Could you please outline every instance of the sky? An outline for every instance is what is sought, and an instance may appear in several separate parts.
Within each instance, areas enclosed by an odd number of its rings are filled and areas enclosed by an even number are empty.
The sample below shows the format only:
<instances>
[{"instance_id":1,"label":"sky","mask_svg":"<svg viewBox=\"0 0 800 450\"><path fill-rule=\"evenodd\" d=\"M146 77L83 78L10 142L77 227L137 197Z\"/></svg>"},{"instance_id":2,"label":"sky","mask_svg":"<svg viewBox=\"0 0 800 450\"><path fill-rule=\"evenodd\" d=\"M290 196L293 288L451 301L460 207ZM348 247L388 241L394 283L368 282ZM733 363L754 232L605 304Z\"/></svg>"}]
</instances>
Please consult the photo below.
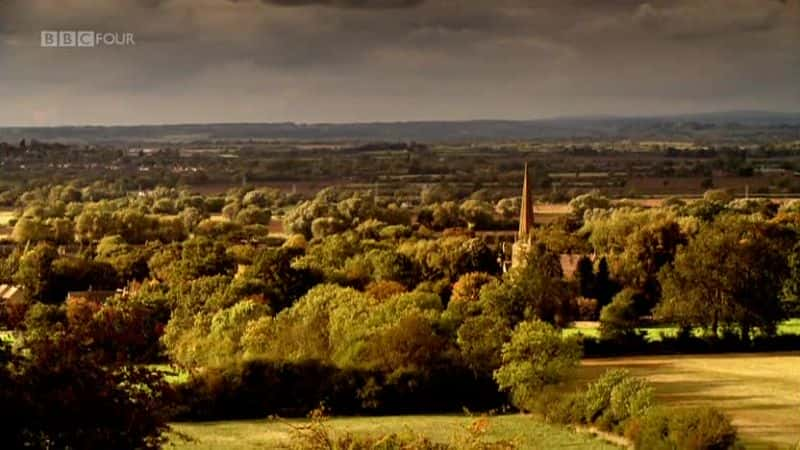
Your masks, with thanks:
<instances>
[{"instance_id":1,"label":"sky","mask_svg":"<svg viewBox=\"0 0 800 450\"><path fill-rule=\"evenodd\" d=\"M737 110L800 111L800 0L136 0L0 0L0 126L90 125L231 122L358 122L428 120L516 119L594 115L652 115ZM82 48L41 47L42 30L86 30L104 33L133 33L135 45Z\"/></svg>"}]
</instances>

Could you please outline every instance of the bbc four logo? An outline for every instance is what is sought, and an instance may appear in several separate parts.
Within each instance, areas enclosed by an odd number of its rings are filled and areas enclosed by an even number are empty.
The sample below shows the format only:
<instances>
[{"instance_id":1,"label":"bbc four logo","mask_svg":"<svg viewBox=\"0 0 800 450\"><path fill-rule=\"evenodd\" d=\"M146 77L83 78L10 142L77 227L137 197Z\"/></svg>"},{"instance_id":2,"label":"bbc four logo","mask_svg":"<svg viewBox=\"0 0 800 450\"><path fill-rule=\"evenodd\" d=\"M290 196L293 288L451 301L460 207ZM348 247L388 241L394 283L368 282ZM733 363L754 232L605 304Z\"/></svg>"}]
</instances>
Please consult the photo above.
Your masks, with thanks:
<instances>
[{"instance_id":1,"label":"bbc four logo","mask_svg":"<svg viewBox=\"0 0 800 450\"><path fill-rule=\"evenodd\" d=\"M107 32L103 33L94 31L74 31L52 30L43 30L41 33L41 47L55 47L62 48L79 47L86 48L104 46L131 46L135 45L134 33L111 33Z\"/></svg>"}]
</instances>

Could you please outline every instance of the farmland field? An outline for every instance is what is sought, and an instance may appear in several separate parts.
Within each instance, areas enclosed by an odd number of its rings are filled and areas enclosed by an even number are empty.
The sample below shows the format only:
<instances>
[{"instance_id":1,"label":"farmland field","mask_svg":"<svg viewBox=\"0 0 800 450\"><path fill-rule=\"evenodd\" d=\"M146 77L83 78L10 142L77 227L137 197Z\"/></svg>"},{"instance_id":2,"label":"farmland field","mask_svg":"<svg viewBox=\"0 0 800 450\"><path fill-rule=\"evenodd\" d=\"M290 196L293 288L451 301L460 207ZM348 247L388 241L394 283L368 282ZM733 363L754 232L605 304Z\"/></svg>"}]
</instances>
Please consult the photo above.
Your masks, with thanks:
<instances>
[{"instance_id":1,"label":"farmland field","mask_svg":"<svg viewBox=\"0 0 800 450\"><path fill-rule=\"evenodd\" d=\"M627 368L635 375L645 377L653 383L659 400L668 404L685 405L714 405L729 414L740 431L740 436L748 449L766 449L772 444L780 448L791 448L800 441L800 352L755 355L749 354L649 357L633 357L584 360L579 378L585 381L598 376L607 369L618 368Z\"/></svg>"},{"instance_id":2,"label":"farmland field","mask_svg":"<svg viewBox=\"0 0 800 450\"><path fill-rule=\"evenodd\" d=\"M227 449L233 450L279 448L289 442L291 428L285 423L266 419L260 420L173 424L173 429L195 440L188 442L174 436L167 448L184 450ZM513 440L523 449L531 450L559 448L568 448L578 450L611 450L617 447L586 434L580 434L564 428L547 425L525 415L507 415L492 418L487 440ZM335 432L345 431L358 434L419 433L438 442L450 442L452 437L463 432L473 419L464 416L448 415L421 415L417 416L338 418L329 421L328 426ZM300 419L288 423L303 423Z\"/></svg>"},{"instance_id":3,"label":"farmland field","mask_svg":"<svg viewBox=\"0 0 800 450\"><path fill-rule=\"evenodd\" d=\"M573 326L564 330L564 334L568 336L572 335L581 334L587 337L599 337L599 322L575 322ZM637 330L646 332L646 338L651 341L659 341L663 335L672 337L676 336L678 332L678 328L673 326L652 326L650 327L642 327ZM787 320L778 325L778 335L789 334L800 334L800 319L795 318ZM697 335L703 334L699 328L693 331Z\"/></svg>"}]
</instances>

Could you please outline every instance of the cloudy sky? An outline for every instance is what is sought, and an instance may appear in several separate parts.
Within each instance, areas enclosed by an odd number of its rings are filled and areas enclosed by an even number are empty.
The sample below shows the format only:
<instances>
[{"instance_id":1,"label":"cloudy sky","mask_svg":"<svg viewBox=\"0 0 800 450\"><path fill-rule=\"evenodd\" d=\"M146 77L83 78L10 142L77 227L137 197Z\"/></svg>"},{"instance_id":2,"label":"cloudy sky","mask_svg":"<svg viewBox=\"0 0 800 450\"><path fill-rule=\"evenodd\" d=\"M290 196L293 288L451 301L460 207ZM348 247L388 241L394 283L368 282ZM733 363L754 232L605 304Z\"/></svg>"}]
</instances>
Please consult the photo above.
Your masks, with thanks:
<instances>
[{"instance_id":1,"label":"cloudy sky","mask_svg":"<svg viewBox=\"0 0 800 450\"><path fill-rule=\"evenodd\" d=\"M497 118L524 119L572 115L617 114L656 114L744 109L800 111L800 0L117 0L0 0L0 125L125 124L209 122L327 122ZM135 47L40 48L41 30L92 30L100 32L135 33Z\"/></svg>"}]
</instances>

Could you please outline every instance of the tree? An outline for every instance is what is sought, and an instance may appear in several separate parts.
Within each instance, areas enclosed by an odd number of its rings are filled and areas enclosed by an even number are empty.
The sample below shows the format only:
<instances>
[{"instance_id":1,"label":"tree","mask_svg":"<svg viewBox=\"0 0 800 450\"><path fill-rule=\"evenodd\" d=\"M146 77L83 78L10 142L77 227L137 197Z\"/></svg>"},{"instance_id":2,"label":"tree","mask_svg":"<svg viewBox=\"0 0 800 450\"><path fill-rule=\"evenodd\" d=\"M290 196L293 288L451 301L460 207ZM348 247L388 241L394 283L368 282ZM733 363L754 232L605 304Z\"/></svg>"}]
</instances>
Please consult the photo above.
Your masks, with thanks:
<instances>
[{"instance_id":1,"label":"tree","mask_svg":"<svg viewBox=\"0 0 800 450\"><path fill-rule=\"evenodd\" d=\"M715 189L713 190L709 190L704 193L703 199L710 202L716 202L722 204L726 204L730 203L733 199L733 195L727 190L723 189Z\"/></svg>"},{"instance_id":2,"label":"tree","mask_svg":"<svg viewBox=\"0 0 800 450\"><path fill-rule=\"evenodd\" d=\"M30 298L39 299L43 299L49 292L51 285L52 263L58 256L57 250L52 245L45 243L41 243L21 257L19 267L14 276L14 282L22 286Z\"/></svg>"},{"instance_id":3,"label":"tree","mask_svg":"<svg viewBox=\"0 0 800 450\"><path fill-rule=\"evenodd\" d=\"M258 224L269 225L271 218L271 211L254 205L250 205L240 210L236 215L236 221L244 225L251 225Z\"/></svg>"},{"instance_id":4,"label":"tree","mask_svg":"<svg viewBox=\"0 0 800 450\"><path fill-rule=\"evenodd\" d=\"M513 330L510 341L502 346L502 366L494 372L494 378L502 390L510 391L513 404L522 410L532 410L536 400L545 387L557 384L567 379L580 362L581 352L580 344L573 338L562 338L561 332L550 325L540 321L535 320L522 322Z\"/></svg>"},{"instance_id":5,"label":"tree","mask_svg":"<svg viewBox=\"0 0 800 450\"><path fill-rule=\"evenodd\" d=\"M602 307L610 303L613 297L618 290L617 284L611 280L607 259L603 256L598 263L597 272L595 276L595 293L598 300L598 306Z\"/></svg>"},{"instance_id":6,"label":"tree","mask_svg":"<svg viewBox=\"0 0 800 450\"><path fill-rule=\"evenodd\" d=\"M385 300L400 294L407 292L406 287L402 284L398 282L390 280L381 280L379 281L375 281L366 286L365 291L366 294L378 300Z\"/></svg>"},{"instance_id":7,"label":"tree","mask_svg":"<svg viewBox=\"0 0 800 450\"><path fill-rule=\"evenodd\" d=\"M93 353L86 352L73 335L54 329L50 332L26 336L18 352L10 353L0 342L0 401L4 406L0 412L0 433L7 448L78 448L90 450L110 449L158 449L165 443L167 429L167 408L170 389L161 374L141 366L111 364L97 359Z\"/></svg>"},{"instance_id":8,"label":"tree","mask_svg":"<svg viewBox=\"0 0 800 450\"><path fill-rule=\"evenodd\" d=\"M460 207L461 214L466 221L469 228L482 230L490 228L493 221L492 212L492 208L490 204L484 201L470 199L462 203Z\"/></svg>"},{"instance_id":9,"label":"tree","mask_svg":"<svg viewBox=\"0 0 800 450\"><path fill-rule=\"evenodd\" d=\"M320 217L313 220L311 226L312 236L315 238L324 238L343 231L346 229L345 224L335 217Z\"/></svg>"},{"instance_id":10,"label":"tree","mask_svg":"<svg viewBox=\"0 0 800 450\"><path fill-rule=\"evenodd\" d=\"M626 288L616 295L611 303L602 308L600 316L600 333L602 338L607 339L619 339L628 336L635 335L638 324L638 316L635 305L635 300L636 292L630 288Z\"/></svg>"},{"instance_id":11,"label":"tree","mask_svg":"<svg viewBox=\"0 0 800 450\"><path fill-rule=\"evenodd\" d=\"M47 291L41 294L42 300L57 303L64 302L69 291L102 290L112 290L117 288L119 283L115 269L108 263L75 257L61 257L52 261L49 275Z\"/></svg>"},{"instance_id":12,"label":"tree","mask_svg":"<svg viewBox=\"0 0 800 450\"><path fill-rule=\"evenodd\" d=\"M789 273L784 283L783 290L784 309L786 313L792 317L800 316L800 242L793 247L788 258L788 269Z\"/></svg>"},{"instance_id":13,"label":"tree","mask_svg":"<svg viewBox=\"0 0 800 450\"><path fill-rule=\"evenodd\" d=\"M527 263L512 270L505 275L503 283L487 285L481 292L481 300L490 308L510 321L511 326L524 320L538 319L559 326L564 326L571 320L575 312L571 304L574 294L572 287L564 278L558 257L539 246L535 246L528 256Z\"/></svg>"},{"instance_id":14,"label":"tree","mask_svg":"<svg viewBox=\"0 0 800 450\"><path fill-rule=\"evenodd\" d=\"M479 373L491 374L495 370L500 367L502 346L508 339L512 331L507 320L495 314L485 313L467 317L456 331L457 343L462 357L468 366Z\"/></svg>"},{"instance_id":15,"label":"tree","mask_svg":"<svg viewBox=\"0 0 800 450\"><path fill-rule=\"evenodd\" d=\"M99 204L84 207L80 215L76 218L75 225L76 236L82 241L97 241L107 235L115 234L112 227L117 222L113 220L112 213L104 208L104 206Z\"/></svg>"},{"instance_id":16,"label":"tree","mask_svg":"<svg viewBox=\"0 0 800 450\"><path fill-rule=\"evenodd\" d=\"M594 268L591 259L583 255L578 261L575 274L575 280L578 286L578 292L580 296L588 298L595 298L595 293Z\"/></svg>"},{"instance_id":17,"label":"tree","mask_svg":"<svg viewBox=\"0 0 800 450\"><path fill-rule=\"evenodd\" d=\"M295 259L303 253L303 249L287 247L267 249L257 254L251 266L247 268L243 275L244 277L261 280L264 284L264 295L273 311L278 312L290 306L307 292L312 287L321 281L321 276L316 270L292 263Z\"/></svg>"},{"instance_id":18,"label":"tree","mask_svg":"<svg viewBox=\"0 0 800 450\"><path fill-rule=\"evenodd\" d=\"M716 336L720 326L738 326L743 339L749 338L751 330L755 327L768 334L775 333L777 323L783 316L780 301L780 295L787 273L786 240L785 231L775 225L753 222L737 216L723 217L704 227L687 245L679 250L673 265L665 268L659 276L664 292L664 298L656 312L659 317L675 321L684 326L705 326Z\"/></svg>"},{"instance_id":19,"label":"tree","mask_svg":"<svg viewBox=\"0 0 800 450\"><path fill-rule=\"evenodd\" d=\"M616 277L622 285L633 288L641 292L637 309L641 315L647 314L660 298L661 288L656 277L660 268L672 261L679 245L684 244L686 239L674 213L662 210L643 210L624 208L608 212L588 214L581 232L590 233L589 240L597 253L604 254L614 263Z\"/></svg>"},{"instance_id":20,"label":"tree","mask_svg":"<svg viewBox=\"0 0 800 450\"><path fill-rule=\"evenodd\" d=\"M577 196L568 203L573 215L579 218L583 218L586 212L596 209L606 209L610 208L611 204L610 200L596 191L595 191Z\"/></svg>"},{"instance_id":21,"label":"tree","mask_svg":"<svg viewBox=\"0 0 800 450\"><path fill-rule=\"evenodd\" d=\"M514 219L518 217L521 206L521 197L516 197L514 198L504 198L498 201L494 209L496 213L500 215L504 219L509 220Z\"/></svg>"},{"instance_id":22,"label":"tree","mask_svg":"<svg viewBox=\"0 0 800 450\"><path fill-rule=\"evenodd\" d=\"M495 276L482 272L471 272L461 276L453 285L451 299L451 303L468 302L478 302L480 298L480 291L484 285L496 280Z\"/></svg>"},{"instance_id":23,"label":"tree","mask_svg":"<svg viewBox=\"0 0 800 450\"><path fill-rule=\"evenodd\" d=\"M21 244L25 244L27 242L35 242L48 240L54 237L53 229L39 219L23 217L18 220L14 226L11 236L14 241Z\"/></svg>"}]
</instances>

